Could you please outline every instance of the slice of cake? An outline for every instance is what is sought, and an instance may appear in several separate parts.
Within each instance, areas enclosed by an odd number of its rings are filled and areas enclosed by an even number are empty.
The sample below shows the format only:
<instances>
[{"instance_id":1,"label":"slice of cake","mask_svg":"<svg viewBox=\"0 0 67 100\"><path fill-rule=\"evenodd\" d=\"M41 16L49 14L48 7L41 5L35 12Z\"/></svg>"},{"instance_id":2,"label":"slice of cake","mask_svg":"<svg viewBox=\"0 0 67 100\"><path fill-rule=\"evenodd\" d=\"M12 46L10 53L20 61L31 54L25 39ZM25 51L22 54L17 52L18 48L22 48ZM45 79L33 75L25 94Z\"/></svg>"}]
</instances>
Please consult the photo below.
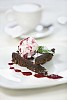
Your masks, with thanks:
<instances>
[{"instance_id":1,"label":"slice of cake","mask_svg":"<svg viewBox=\"0 0 67 100\"><path fill-rule=\"evenodd\" d=\"M56 51L53 49L51 49L50 52L43 52L46 50L43 50L43 47L38 45L35 39L31 37L27 37L29 38L26 38L20 41L20 42L18 46L18 51L17 52L13 52L12 55L12 62L15 64L17 64L21 66L21 67L25 67L32 71L37 73L41 73L45 75L47 75L48 74L46 70L41 64L47 63L46 62L51 60L53 56L53 53ZM38 56L34 57L35 55L36 53L37 55ZM40 55L38 55L39 52ZM33 61L34 58L34 62Z\"/></svg>"},{"instance_id":2,"label":"slice of cake","mask_svg":"<svg viewBox=\"0 0 67 100\"><path fill-rule=\"evenodd\" d=\"M13 63L17 64L23 67L26 67L30 70L37 73L43 73L41 74L47 75L47 73L46 69L39 64L32 64L34 63L29 60L22 57L17 53L12 53L12 59Z\"/></svg>"},{"instance_id":3,"label":"slice of cake","mask_svg":"<svg viewBox=\"0 0 67 100\"><path fill-rule=\"evenodd\" d=\"M53 54L51 53L45 53L41 55L37 57L36 56L35 63L38 64L42 64L46 63L46 62L51 60L53 56Z\"/></svg>"}]
</instances>

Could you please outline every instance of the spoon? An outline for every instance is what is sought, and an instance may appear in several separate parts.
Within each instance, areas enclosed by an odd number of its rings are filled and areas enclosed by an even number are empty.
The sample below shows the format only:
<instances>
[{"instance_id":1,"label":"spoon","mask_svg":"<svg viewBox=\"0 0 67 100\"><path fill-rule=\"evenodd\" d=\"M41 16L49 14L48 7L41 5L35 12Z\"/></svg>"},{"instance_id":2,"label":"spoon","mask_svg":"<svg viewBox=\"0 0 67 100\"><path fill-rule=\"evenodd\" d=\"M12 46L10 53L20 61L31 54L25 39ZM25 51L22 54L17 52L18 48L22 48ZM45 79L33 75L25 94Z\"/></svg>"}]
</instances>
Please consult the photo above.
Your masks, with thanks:
<instances>
[{"instance_id":1,"label":"spoon","mask_svg":"<svg viewBox=\"0 0 67 100\"><path fill-rule=\"evenodd\" d=\"M48 29L52 26L54 25L51 24L47 25L43 25L42 24L38 25L35 29L35 31L40 32L44 30L44 29Z\"/></svg>"}]
</instances>

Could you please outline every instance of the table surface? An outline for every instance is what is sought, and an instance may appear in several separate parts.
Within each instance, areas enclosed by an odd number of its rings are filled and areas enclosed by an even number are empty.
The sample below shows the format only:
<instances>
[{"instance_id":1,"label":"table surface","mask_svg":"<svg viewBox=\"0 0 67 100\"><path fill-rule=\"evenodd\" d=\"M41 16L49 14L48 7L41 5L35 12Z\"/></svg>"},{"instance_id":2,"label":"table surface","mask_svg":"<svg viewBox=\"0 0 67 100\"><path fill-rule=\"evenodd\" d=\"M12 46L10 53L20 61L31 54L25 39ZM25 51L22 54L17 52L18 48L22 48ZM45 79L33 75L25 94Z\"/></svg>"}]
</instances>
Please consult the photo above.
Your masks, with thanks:
<instances>
[{"instance_id":1,"label":"table surface","mask_svg":"<svg viewBox=\"0 0 67 100\"><path fill-rule=\"evenodd\" d=\"M55 27L55 29L52 35L39 39L37 39L38 44L44 44L44 42L46 46L47 45L50 43L51 44L63 45L66 45L67 41L67 23L66 25L62 25L57 22L57 18L60 16L67 16L67 13L65 9L67 8L66 6L67 2L66 0L42 0L42 1L40 0L40 4L41 3L47 6L45 6L45 11L44 11L42 19L42 23L44 22L45 24L49 23L47 24L53 23L53 24ZM33 99L38 100L57 100L55 99L62 100L67 100L67 84L62 84L60 85L59 85L51 87L36 89L16 90L5 89L1 87L0 88L0 100L35 100ZM21 39L14 39L9 36L4 32L4 28L7 22L6 19L4 11L0 11L0 47L16 46L17 46L17 45L20 40Z\"/></svg>"}]
</instances>

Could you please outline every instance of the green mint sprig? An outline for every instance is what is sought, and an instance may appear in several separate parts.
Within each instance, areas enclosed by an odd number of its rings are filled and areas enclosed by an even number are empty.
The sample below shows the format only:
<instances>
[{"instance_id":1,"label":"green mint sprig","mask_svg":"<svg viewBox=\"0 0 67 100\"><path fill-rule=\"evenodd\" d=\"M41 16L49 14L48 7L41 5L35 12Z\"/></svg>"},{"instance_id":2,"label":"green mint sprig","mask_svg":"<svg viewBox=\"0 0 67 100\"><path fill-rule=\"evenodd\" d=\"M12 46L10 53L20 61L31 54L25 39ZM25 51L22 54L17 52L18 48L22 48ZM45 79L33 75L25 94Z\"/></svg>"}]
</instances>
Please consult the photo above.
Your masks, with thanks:
<instances>
[{"instance_id":1,"label":"green mint sprig","mask_svg":"<svg viewBox=\"0 0 67 100\"><path fill-rule=\"evenodd\" d=\"M53 53L51 50L45 49L44 50L44 46L39 46L37 52L40 53Z\"/></svg>"}]
</instances>

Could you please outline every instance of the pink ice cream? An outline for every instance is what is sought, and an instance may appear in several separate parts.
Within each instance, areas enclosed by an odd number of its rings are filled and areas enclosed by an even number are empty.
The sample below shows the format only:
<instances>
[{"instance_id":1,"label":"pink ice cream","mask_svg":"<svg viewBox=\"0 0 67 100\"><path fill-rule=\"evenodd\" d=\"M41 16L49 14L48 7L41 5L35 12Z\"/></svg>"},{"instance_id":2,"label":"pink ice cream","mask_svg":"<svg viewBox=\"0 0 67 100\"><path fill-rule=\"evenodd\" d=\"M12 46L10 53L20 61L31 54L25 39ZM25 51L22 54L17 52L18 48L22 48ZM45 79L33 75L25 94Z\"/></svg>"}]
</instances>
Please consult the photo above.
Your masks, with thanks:
<instances>
[{"instance_id":1,"label":"pink ice cream","mask_svg":"<svg viewBox=\"0 0 67 100\"><path fill-rule=\"evenodd\" d=\"M21 56L21 57L28 58L32 57L35 53L35 50L36 52L38 48L38 44L37 44L35 39L31 37L27 37L29 38L26 38L20 41L20 43L18 47L18 50Z\"/></svg>"}]
</instances>

